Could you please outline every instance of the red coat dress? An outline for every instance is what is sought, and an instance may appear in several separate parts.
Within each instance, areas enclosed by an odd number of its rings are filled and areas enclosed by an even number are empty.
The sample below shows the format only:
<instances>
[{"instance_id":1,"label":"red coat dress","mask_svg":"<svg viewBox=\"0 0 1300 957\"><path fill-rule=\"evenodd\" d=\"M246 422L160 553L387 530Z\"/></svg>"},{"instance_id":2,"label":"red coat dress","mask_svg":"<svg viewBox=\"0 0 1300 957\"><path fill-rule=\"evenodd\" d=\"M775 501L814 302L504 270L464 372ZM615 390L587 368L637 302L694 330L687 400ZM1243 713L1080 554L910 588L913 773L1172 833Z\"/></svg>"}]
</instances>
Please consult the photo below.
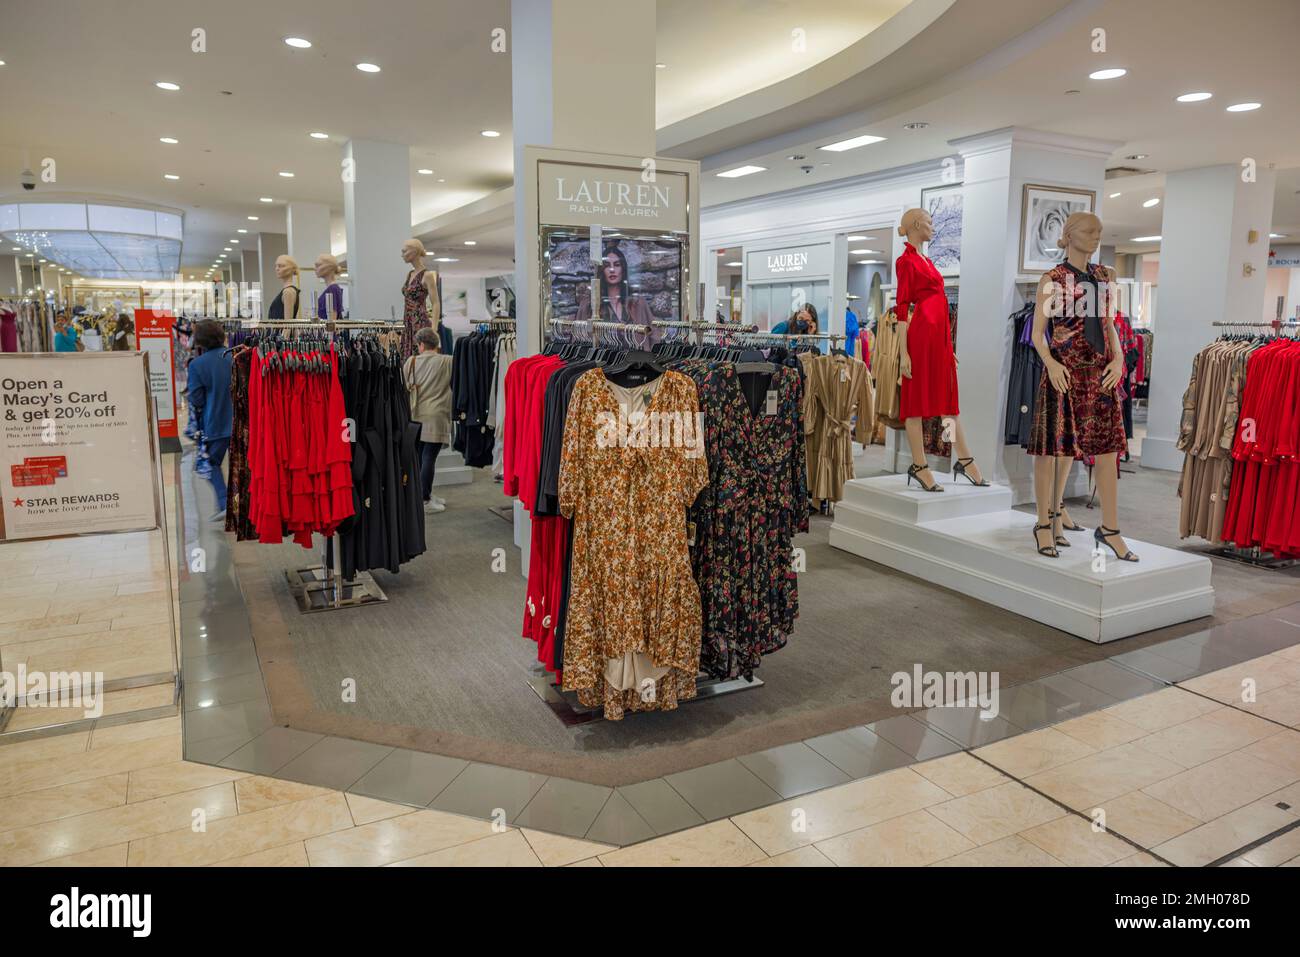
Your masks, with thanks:
<instances>
[{"instance_id":1,"label":"red coat dress","mask_svg":"<svg viewBox=\"0 0 1300 957\"><path fill-rule=\"evenodd\" d=\"M911 313L907 334L907 348L913 376L901 378L900 419L959 415L957 367L949 322L949 310L941 274L929 259L919 254L910 243L905 243L905 250L895 263L897 313L900 323Z\"/></svg>"}]
</instances>

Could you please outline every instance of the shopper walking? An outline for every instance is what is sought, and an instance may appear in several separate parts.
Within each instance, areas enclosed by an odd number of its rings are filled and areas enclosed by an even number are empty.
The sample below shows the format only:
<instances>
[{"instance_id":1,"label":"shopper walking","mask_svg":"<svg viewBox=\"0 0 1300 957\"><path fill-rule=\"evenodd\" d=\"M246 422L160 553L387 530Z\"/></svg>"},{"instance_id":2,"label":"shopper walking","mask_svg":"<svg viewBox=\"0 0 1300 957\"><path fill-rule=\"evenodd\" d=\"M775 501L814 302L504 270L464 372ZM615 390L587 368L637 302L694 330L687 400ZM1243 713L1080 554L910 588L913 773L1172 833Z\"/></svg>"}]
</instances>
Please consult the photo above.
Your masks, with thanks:
<instances>
[{"instance_id":1,"label":"shopper walking","mask_svg":"<svg viewBox=\"0 0 1300 957\"><path fill-rule=\"evenodd\" d=\"M439 334L429 326L417 330L414 336L418 351L403 364L403 378L409 394L412 420L420 423L420 471L422 496L426 512L442 512L446 501L432 494L437 456L445 444L451 441L451 419L452 403L451 388L452 356L442 353Z\"/></svg>"},{"instance_id":2,"label":"shopper walking","mask_svg":"<svg viewBox=\"0 0 1300 957\"><path fill-rule=\"evenodd\" d=\"M210 469L208 477L216 494L217 512L211 519L224 521L227 499L227 489L222 467L226 452L229 447L233 417L233 404L230 391L231 359L225 345L225 332L220 323L213 320L203 320L195 324L194 344L204 351L190 363L188 374L190 415L198 417L198 430L202 435L203 449Z\"/></svg>"},{"instance_id":3,"label":"shopper walking","mask_svg":"<svg viewBox=\"0 0 1300 957\"><path fill-rule=\"evenodd\" d=\"M65 313L61 312L57 316L55 322L55 329L54 344L56 352L74 352L83 351L84 347L79 339L78 331L75 325L71 323Z\"/></svg>"}]
</instances>

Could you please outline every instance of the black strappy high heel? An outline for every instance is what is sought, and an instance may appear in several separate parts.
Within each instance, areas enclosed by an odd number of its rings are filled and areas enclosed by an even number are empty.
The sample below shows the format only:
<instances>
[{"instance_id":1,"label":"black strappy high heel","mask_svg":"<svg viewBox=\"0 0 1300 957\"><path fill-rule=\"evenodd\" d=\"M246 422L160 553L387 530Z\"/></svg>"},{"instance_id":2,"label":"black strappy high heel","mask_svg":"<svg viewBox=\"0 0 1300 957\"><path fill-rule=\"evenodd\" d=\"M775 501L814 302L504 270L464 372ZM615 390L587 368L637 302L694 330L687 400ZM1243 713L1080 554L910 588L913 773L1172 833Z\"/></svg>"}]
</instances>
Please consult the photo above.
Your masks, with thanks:
<instances>
[{"instance_id":1,"label":"black strappy high heel","mask_svg":"<svg viewBox=\"0 0 1300 957\"><path fill-rule=\"evenodd\" d=\"M1119 554L1117 549L1110 543L1106 541L1107 537L1120 535L1120 529L1109 529L1103 525L1099 525L1094 534L1094 538L1097 543L1105 545L1111 549L1119 560L1130 562L1139 562L1139 557L1129 549L1123 556Z\"/></svg>"},{"instance_id":2,"label":"black strappy high heel","mask_svg":"<svg viewBox=\"0 0 1300 957\"><path fill-rule=\"evenodd\" d=\"M1054 539L1057 547L1071 547L1071 543L1064 535L1056 534L1054 530ZM1054 526L1054 520L1062 517L1062 511L1049 511L1049 521ZM1062 524L1063 529L1067 527Z\"/></svg>"},{"instance_id":3,"label":"black strappy high heel","mask_svg":"<svg viewBox=\"0 0 1300 957\"><path fill-rule=\"evenodd\" d=\"M975 461L974 457L955 459L952 471L954 479L959 475L967 479L973 487L989 487L990 483L986 479L976 482L972 476L968 474L966 470L968 466L973 465Z\"/></svg>"},{"instance_id":4,"label":"black strappy high heel","mask_svg":"<svg viewBox=\"0 0 1300 957\"><path fill-rule=\"evenodd\" d=\"M1086 531L1085 527L1076 524L1066 525L1062 524L1062 528L1066 530L1078 532ZM1058 506L1057 515L1064 518L1064 506L1063 503Z\"/></svg>"},{"instance_id":5,"label":"black strappy high heel","mask_svg":"<svg viewBox=\"0 0 1300 957\"><path fill-rule=\"evenodd\" d=\"M927 469L928 465L922 465L914 464L907 469L907 484L910 488L911 481L914 477L924 491L929 492L943 492L944 488L937 483L928 486L919 478L919 473Z\"/></svg>"},{"instance_id":6,"label":"black strappy high heel","mask_svg":"<svg viewBox=\"0 0 1300 957\"><path fill-rule=\"evenodd\" d=\"M1037 537L1037 532L1041 530L1052 530L1052 522L1049 516L1049 522L1035 525L1032 532L1036 548L1039 554L1046 557L1058 558L1059 554L1055 545L1041 546Z\"/></svg>"}]
</instances>

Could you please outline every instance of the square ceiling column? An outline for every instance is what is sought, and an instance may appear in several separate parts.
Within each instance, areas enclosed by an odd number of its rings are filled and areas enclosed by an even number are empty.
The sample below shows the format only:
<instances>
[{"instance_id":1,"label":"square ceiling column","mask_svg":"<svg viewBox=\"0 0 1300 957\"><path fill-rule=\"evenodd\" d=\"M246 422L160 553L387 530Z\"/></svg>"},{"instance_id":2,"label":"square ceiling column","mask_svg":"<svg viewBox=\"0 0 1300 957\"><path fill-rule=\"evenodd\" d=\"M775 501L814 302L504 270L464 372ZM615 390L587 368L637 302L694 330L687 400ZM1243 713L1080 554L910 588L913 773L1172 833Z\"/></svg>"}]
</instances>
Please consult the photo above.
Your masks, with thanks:
<instances>
[{"instance_id":1,"label":"square ceiling column","mask_svg":"<svg viewBox=\"0 0 1300 957\"><path fill-rule=\"evenodd\" d=\"M344 201L347 238L347 261L350 285L350 314L353 319L364 321L386 321L394 317L401 319L403 298L402 289L409 268L401 257L401 246L411 235L412 226L409 146L402 144L353 139L344 146L345 171L352 172L344 181ZM327 222L323 252L329 251Z\"/></svg>"}]
</instances>

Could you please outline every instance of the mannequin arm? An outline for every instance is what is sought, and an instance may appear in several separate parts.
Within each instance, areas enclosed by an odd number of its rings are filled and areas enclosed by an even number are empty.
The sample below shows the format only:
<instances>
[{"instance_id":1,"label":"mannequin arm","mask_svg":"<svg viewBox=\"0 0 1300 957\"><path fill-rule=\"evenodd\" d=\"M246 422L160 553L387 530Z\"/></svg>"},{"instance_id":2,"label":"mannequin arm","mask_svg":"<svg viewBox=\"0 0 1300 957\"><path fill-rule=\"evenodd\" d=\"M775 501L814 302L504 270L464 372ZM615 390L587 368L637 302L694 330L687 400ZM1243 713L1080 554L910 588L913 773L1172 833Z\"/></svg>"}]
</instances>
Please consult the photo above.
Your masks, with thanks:
<instances>
[{"instance_id":1,"label":"mannequin arm","mask_svg":"<svg viewBox=\"0 0 1300 957\"><path fill-rule=\"evenodd\" d=\"M284 313L287 318L297 318L297 294L291 286L285 286L282 291L282 301L284 309Z\"/></svg>"},{"instance_id":2,"label":"mannequin arm","mask_svg":"<svg viewBox=\"0 0 1300 957\"><path fill-rule=\"evenodd\" d=\"M437 288L438 275L436 271L430 270L425 272L423 280L431 305L429 312L432 327L437 328L441 323L441 302Z\"/></svg>"},{"instance_id":3,"label":"mannequin arm","mask_svg":"<svg viewBox=\"0 0 1300 957\"><path fill-rule=\"evenodd\" d=\"M1052 356L1046 338L1047 327L1049 322L1048 307L1053 297L1053 282L1048 274L1044 274L1037 288L1036 302L1031 336L1033 345L1043 363L1053 387L1059 392L1068 391L1070 376L1068 370Z\"/></svg>"}]
</instances>

